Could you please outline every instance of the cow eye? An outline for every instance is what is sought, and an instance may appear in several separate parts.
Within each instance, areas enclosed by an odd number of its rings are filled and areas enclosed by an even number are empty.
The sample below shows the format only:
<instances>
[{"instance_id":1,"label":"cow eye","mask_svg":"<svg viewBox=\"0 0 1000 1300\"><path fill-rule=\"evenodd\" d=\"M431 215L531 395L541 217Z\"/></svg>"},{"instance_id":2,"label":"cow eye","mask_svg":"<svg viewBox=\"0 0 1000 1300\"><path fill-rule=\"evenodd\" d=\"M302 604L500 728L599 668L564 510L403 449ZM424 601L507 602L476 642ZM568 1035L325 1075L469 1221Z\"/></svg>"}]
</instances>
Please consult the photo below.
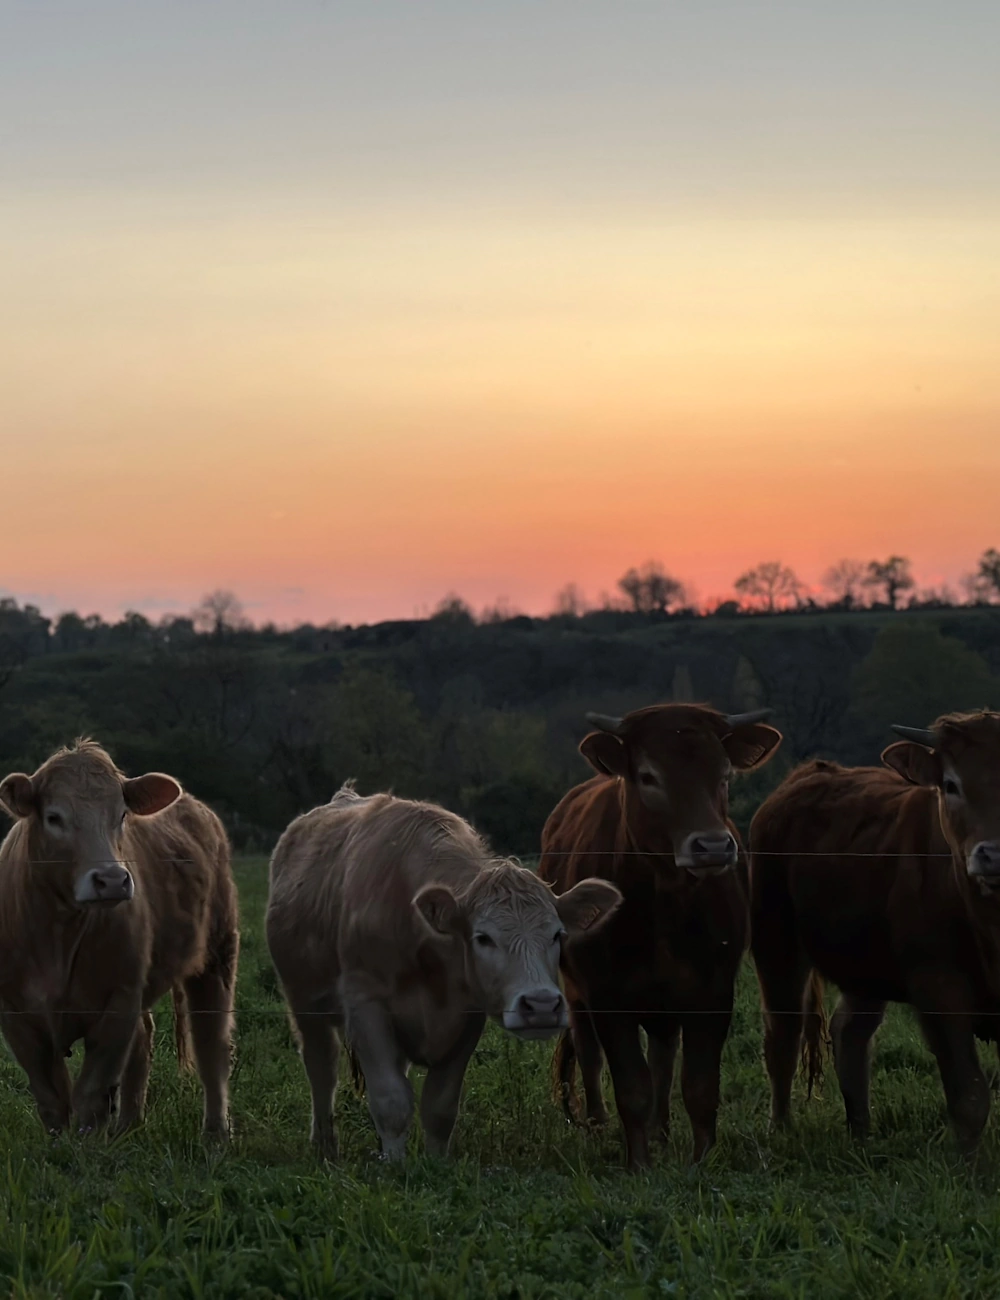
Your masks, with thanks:
<instances>
[{"instance_id":1,"label":"cow eye","mask_svg":"<svg viewBox=\"0 0 1000 1300\"><path fill-rule=\"evenodd\" d=\"M474 940L477 945L482 948L489 948L495 946L495 942L489 935L484 932L479 932L474 935Z\"/></svg>"},{"instance_id":2,"label":"cow eye","mask_svg":"<svg viewBox=\"0 0 1000 1300\"><path fill-rule=\"evenodd\" d=\"M554 933L552 941L554 944L559 942L566 934L565 928L560 928Z\"/></svg>"},{"instance_id":3,"label":"cow eye","mask_svg":"<svg viewBox=\"0 0 1000 1300\"><path fill-rule=\"evenodd\" d=\"M46 814L45 822L46 821L47 826L58 829L62 828L64 824L62 815L55 811L51 811Z\"/></svg>"},{"instance_id":4,"label":"cow eye","mask_svg":"<svg viewBox=\"0 0 1000 1300\"><path fill-rule=\"evenodd\" d=\"M656 778L651 774L647 772L643 772L639 774L639 782L644 785L649 786L654 786L658 784Z\"/></svg>"},{"instance_id":5,"label":"cow eye","mask_svg":"<svg viewBox=\"0 0 1000 1300\"><path fill-rule=\"evenodd\" d=\"M950 778L946 778L943 783L943 790L946 795L958 795L960 791L958 783L954 780Z\"/></svg>"}]
</instances>

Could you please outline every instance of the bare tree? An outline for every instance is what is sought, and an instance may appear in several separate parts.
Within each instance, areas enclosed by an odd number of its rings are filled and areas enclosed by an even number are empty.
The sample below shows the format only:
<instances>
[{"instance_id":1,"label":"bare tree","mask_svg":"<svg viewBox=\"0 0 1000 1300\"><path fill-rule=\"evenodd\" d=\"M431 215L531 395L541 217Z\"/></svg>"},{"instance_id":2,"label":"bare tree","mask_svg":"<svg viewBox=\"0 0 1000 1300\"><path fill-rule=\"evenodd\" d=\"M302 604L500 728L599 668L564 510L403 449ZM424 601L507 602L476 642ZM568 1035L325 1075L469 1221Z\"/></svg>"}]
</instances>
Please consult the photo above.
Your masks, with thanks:
<instances>
[{"instance_id":1,"label":"bare tree","mask_svg":"<svg viewBox=\"0 0 1000 1300\"><path fill-rule=\"evenodd\" d=\"M494 624L506 622L514 618L522 616L521 611L514 607L508 597L503 596L497 598L494 604L483 609L479 621L484 624Z\"/></svg>"},{"instance_id":2,"label":"bare tree","mask_svg":"<svg viewBox=\"0 0 1000 1300\"><path fill-rule=\"evenodd\" d=\"M685 589L683 583L666 572L660 564L649 560L641 569L631 568L619 580L617 585L629 601L634 611L642 613L658 612L663 613L685 601Z\"/></svg>"},{"instance_id":3,"label":"bare tree","mask_svg":"<svg viewBox=\"0 0 1000 1300\"><path fill-rule=\"evenodd\" d=\"M908 558L892 554L887 560L881 562L873 560L868 564L864 584L869 588L883 593L887 604L893 609L898 608L900 598L903 592L913 590L915 583Z\"/></svg>"},{"instance_id":4,"label":"bare tree","mask_svg":"<svg viewBox=\"0 0 1000 1300\"><path fill-rule=\"evenodd\" d=\"M793 570L776 560L762 563L740 575L734 583L734 588L739 595L759 602L767 612L773 612L777 609L786 606L789 601L796 601L801 591L801 584Z\"/></svg>"},{"instance_id":5,"label":"bare tree","mask_svg":"<svg viewBox=\"0 0 1000 1300\"><path fill-rule=\"evenodd\" d=\"M554 612L558 615L573 617L578 617L586 611L587 605L583 592L575 582L569 582L556 594Z\"/></svg>"},{"instance_id":6,"label":"bare tree","mask_svg":"<svg viewBox=\"0 0 1000 1300\"><path fill-rule=\"evenodd\" d=\"M862 602L862 594L865 584L866 566L863 561L845 558L838 561L825 572L822 579L823 588L830 594L832 603L837 604L849 609L858 607Z\"/></svg>"},{"instance_id":7,"label":"bare tree","mask_svg":"<svg viewBox=\"0 0 1000 1300\"><path fill-rule=\"evenodd\" d=\"M212 634L216 639L221 639L229 632L245 629L250 626L249 621L245 616L242 604L234 593L223 589L219 589L205 596L198 606L192 612L192 620L197 631Z\"/></svg>"},{"instance_id":8,"label":"bare tree","mask_svg":"<svg viewBox=\"0 0 1000 1300\"><path fill-rule=\"evenodd\" d=\"M977 603L992 603L1000 599L1000 549L988 548L979 559L976 572L969 576L964 583L971 599Z\"/></svg>"}]
</instances>

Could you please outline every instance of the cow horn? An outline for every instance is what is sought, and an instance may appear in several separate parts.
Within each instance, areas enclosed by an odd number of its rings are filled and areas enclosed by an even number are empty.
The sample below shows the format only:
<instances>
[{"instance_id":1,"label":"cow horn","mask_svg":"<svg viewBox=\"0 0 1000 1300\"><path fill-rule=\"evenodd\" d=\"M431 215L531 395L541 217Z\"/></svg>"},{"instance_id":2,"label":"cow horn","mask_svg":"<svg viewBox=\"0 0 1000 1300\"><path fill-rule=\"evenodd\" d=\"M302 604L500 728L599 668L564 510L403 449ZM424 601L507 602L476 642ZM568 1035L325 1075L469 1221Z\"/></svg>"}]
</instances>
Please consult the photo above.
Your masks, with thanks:
<instances>
[{"instance_id":1,"label":"cow horn","mask_svg":"<svg viewBox=\"0 0 1000 1300\"><path fill-rule=\"evenodd\" d=\"M774 711L770 708L764 708L743 713L726 715L725 720L727 725L732 728L759 722L770 716Z\"/></svg>"},{"instance_id":2,"label":"cow horn","mask_svg":"<svg viewBox=\"0 0 1000 1300\"><path fill-rule=\"evenodd\" d=\"M919 729L895 724L891 724L891 729L897 734L907 740L912 741L928 748L934 748L936 743L935 733L929 729Z\"/></svg>"},{"instance_id":3,"label":"cow horn","mask_svg":"<svg viewBox=\"0 0 1000 1300\"><path fill-rule=\"evenodd\" d=\"M593 712L586 712L585 717L586 721L601 731L618 736L623 735L624 725L624 718L620 718Z\"/></svg>"}]
</instances>

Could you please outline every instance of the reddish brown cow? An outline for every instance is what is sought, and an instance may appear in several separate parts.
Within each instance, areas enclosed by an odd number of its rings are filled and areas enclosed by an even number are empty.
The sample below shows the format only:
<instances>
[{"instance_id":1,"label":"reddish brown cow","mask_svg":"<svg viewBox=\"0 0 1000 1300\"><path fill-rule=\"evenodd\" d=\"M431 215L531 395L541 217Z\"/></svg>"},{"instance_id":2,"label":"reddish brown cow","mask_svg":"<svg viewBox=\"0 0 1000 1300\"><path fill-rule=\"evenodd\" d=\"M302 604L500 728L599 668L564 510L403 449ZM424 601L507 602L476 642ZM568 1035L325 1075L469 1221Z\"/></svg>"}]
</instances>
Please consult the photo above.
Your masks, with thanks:
<instances>
[{"instance_id":1,"label":"reddish brown cow","mask_svg":"<svg viewBox=\"0 0 1000 1300\"><path fill-rule=\"evenodd\" d=\"M169 777L155 772L128 780L96 742L80 741L49 758L31 777L17 772L0 782L0 801L17 820L0 847L0 1028L27 1077L43 1124L53 1134L65 1128L74 1114L81 1132L99 1128L111 1120L120 1092L119 1132L141 1119L151 1060L154 1003L173 989L179 1054L185 1061L188 1005L195 1059L204 1090L204 1131L224 1136L228 1128L231 1016L238 947L237 908L227 837L217 817ZM86 1052L75 1086L71 1082L65 1058L81 1038Z\"/></svg>"},{"instance_id":2,"label":"reddish brown cow","mask_svg":"<svg viewBox=\"0 0 1000 1300\"><path fill-rule=\"evenodd\" d=\"M894 727L905 739L883 752L884 768L848 768L816 761L795 770L758 810L750 829L753 950L765 1012L765 1057L771 1081L773 1122L787 1121L805 1011L815 1019L822 976L836 983L842 993L831 1024L835 1061L850 1131L863 1136L869 1128L870 1042L890 1000L912 1004L939 1065L950 1118L962 1148L975 1147L989 1112L989 1090L978 1061L974 1038L1000 1038L1000 713L942 716L930 730Z\"/></svg>"},{"instance_id":3,"label":"reddish brown cow","mask_svg":"<svg viewBox=\"0 0 1000 1300\"><path fill-rule=\"evenodd\" d=\"M543 831L539 874L561 893L589 876L611 880L623 894L623 905L597 935L582 938L564 954L564 976L572 1023L559 1045L554 1064L567 1113L572 1115L575 1060L580 1060L589 1123L607 1120L600 1087L602 1051L610 1067L630 1168L649 1163L648 1127L654 1104L662 1131L668 1130L671 1083L678 1044L683 1040L682 1091L694 1135L694 1158L700 1160L715 1141L721 1052L730 1025L735 977L746 945L748 925L745 875L737 832L728 815L728 780L733 771L757 768L774 753L781 733L760 723L769 710L729 717L706 706L674 704L640 709L621 718L586 715L597 730L584 738L579 749L599 774L570 791L551 814ZM646 1029L649 1064L641 1048L640 1029Z\"/></svg>"}]
</instances>

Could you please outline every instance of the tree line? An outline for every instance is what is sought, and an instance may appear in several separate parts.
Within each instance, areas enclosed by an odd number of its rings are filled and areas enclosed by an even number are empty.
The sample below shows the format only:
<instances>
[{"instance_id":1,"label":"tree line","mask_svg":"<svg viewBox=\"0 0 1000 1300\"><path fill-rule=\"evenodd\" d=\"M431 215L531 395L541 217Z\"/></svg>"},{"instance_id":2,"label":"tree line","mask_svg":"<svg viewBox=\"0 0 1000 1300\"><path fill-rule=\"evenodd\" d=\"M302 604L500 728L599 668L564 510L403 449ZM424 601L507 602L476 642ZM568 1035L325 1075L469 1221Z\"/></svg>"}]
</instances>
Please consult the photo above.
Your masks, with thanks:
<instances>
[{"instance_id":1,"label":"tree line","mask_svg":"<svg viewBox=\"0 0 1000 1300\"><path fill-rule=\"evenodd\" d=\"M431 617L360 626L253 627L231 593L215 593L187 615L152 622L135 613L113 623L73 614L50 621L34 609L6 600L0 609L0 771L33 770L55 747L86 733L104 742L126 771L167 770L220 811L238 848L267 848L296 813L329 799L343 781L354 777L363 792L391 788L404 795L434 799L472 819L503 851L535 853L541 825L560 796L589 771L577 752L587 709L615 713L659 701L704 700L731 712L769 704L786 739L775 763L734 786L734 813L743 826L759 800L792 762L815 754L850 762L876 762L892 721L924 726L943 711L1000 704L1000 605L855 610L844 605L772 617L687 617L660 606L638 610L624 605L548 615L475 618L461 601L451 598Z\"/></svg>"},{"instance_id":2,"label":"tree line","mask_svg":"<svg viewBox=\"0 0 1000 1300\"><path fill-rule=\"evenodd\" d=\"M783 610L821 608L851 610L874 607L895 610L904 607L948 607L962 604L988 604L1000 601L1000 550L989 548L980 556L975 570L963 579L963 599L946 587L918 592L909 557L893 554L882 560L841 559L824 571L818 593L811 592L791 567L777 560L764 561L740 574L732 584L737 597L701 611L692 608L687 585L655 561L628 570L618 581L619 600L636 612L661 613L683 610L696 614L774 613ZM555 608L562 613L581 613L586 606L576 584L571 584L558 595Z\"/></svg>"}]
</instances>

